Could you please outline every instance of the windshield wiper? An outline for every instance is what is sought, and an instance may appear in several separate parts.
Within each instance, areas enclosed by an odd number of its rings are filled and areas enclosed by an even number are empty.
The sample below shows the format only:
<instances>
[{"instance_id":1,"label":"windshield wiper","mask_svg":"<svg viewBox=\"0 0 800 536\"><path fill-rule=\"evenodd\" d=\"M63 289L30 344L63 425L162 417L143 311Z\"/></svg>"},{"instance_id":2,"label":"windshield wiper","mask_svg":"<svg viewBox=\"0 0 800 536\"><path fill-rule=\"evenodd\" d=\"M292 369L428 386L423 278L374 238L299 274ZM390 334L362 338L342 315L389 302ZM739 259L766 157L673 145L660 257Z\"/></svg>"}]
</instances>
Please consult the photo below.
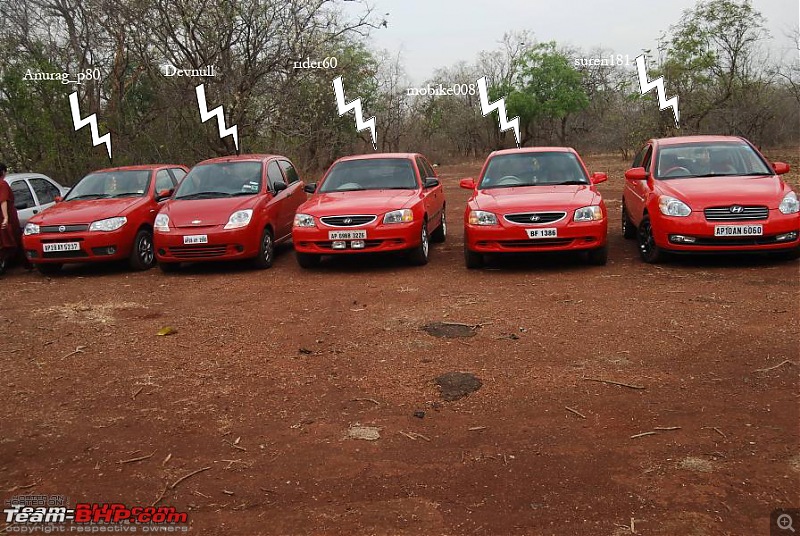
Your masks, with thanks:
<instances>
[{"instance_id":1,"label":"windshield wiper","mask_svg":"<svg viewBox=\"0 0 800 536\"><path fill-rule=\"evenodd\" d=\"M134 192L125 192L117 194L108 197L115 198L117 198L131 196L142 196L143 194L144 193Z\"/></svg>"},{"instance_id":2,"label":"windshield wiper","mask_svg":"<svg viewBox=\"0 0 800 536\"><path fill-rule=\"evenodd\" d=\"M70 201L82 199L91 199L110 198L111 196L107 194L102 194L97 193L93 194L86 194L73 197L65 200Z\"/></svg>"},{"instance_id":3,"label":"windshield wiper","mask_svg":"<svg viewBox=\"0 0 800 536\"><path fill-rule=\"evenodd\" d=\"M389 190L411 190L416 189L416 187L406 186L385 186L378 189Z\"/></svg>"},{"instance_id":4,"label":"windshield wiper","mask_svg":"<svg viewBox=\"0 0 800 536\"><path fill-rule=\"evenodd\" d=\"M739 174L739 176L770 176L774 175L772 173L756 172L751 172L753 173L749 173Z\"/></svg>"},{"instance_id":5,"label":"windshield wiper","mask_svg":"<svg viewBox=\"0 0 800 536\"><path fill-rule=\"evenodd\" d=\"M590 184L584 181L576 180L569 180L571 181L566 181L557 183L553 183L545 184L546 185L585 185Z\"/></svg>"},{"instance_id":6,"label":"windshield wiper","mask_svg":"<svg viewBox=\"0 0 800 536\"><path fill-rule=\"evenodd\" d=\"M229 197L232 195L228 192L210 191L204 192L198 192L180 196L178 196L174 199L190 199L209 198L225 196L223 197Z\"/></svg>"},{"instance_id":7,"label":"windshield wiper","mask_svg":"<svg viewBox=\"0 0 800 536\"><path fill-rule=\"evenodd\" d=\"M243 191L239 192L237 192L229 194L227 194L231 197L241 196L246 195L254 195L259 192L253 191L249 192Z\"/></svg>"}]
</instances>

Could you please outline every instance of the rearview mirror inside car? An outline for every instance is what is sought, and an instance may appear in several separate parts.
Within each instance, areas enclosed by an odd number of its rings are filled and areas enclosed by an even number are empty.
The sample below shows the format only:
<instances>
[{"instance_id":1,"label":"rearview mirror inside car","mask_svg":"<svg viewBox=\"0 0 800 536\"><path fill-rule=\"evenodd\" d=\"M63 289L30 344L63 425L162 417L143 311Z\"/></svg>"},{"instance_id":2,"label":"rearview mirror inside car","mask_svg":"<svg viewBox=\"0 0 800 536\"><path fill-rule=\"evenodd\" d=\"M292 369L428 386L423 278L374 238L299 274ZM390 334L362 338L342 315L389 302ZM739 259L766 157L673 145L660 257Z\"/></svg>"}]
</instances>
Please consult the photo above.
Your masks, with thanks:
<instances>
[{"instance_id":1,"label":"rearview mirror inside car","mask_svg":"<svg viewBox=\"0 0 800 536\"><path fill-rule=\"evenodd\" d=\"M471 190L475 189L475 180L472 178L465 178L460 180L459 186L462 188Z\"/></svg>"}]
</instances>

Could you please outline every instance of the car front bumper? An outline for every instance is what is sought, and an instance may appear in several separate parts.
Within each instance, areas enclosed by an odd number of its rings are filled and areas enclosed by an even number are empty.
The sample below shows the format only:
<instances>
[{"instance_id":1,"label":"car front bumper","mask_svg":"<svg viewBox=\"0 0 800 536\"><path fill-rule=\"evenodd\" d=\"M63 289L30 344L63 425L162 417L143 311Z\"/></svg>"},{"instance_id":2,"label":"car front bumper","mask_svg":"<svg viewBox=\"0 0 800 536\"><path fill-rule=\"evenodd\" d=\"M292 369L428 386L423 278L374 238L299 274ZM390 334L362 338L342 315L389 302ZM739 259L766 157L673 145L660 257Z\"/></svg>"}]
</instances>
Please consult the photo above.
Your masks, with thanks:
<instances>
[{"instance_id":1,"label":"car front bumper","mask_svg":"<svg viewBox=\"0 0 800 536\"><path fill-rule=\"evenodd\" d=\"M221 261L252 258L258 255L261 237L255 226L236 229L224 230L222 225L210 227L180 228L172 228L169 232L155 231L154 240L156 257L158 261L167 263ZM201 237L205 237L205 242L199 243L187 243L186 237Z\"/></svg>"},{"instance_id":2,"label":"car front bumper","mask_svg":"<svg viewBox=\"0 0 800 536\"><path fill-rule=\"evenodd\" d=\"M23 236L23 247L27 258L33 264L41 264L99 262L127 259L131 253L136 232L135 227L126 225L115 231L90 231L43 233ZM62 248L71 245L76 249L56 251L45 251L46 247L56 246Z\"/></svg>"}]
</instances>

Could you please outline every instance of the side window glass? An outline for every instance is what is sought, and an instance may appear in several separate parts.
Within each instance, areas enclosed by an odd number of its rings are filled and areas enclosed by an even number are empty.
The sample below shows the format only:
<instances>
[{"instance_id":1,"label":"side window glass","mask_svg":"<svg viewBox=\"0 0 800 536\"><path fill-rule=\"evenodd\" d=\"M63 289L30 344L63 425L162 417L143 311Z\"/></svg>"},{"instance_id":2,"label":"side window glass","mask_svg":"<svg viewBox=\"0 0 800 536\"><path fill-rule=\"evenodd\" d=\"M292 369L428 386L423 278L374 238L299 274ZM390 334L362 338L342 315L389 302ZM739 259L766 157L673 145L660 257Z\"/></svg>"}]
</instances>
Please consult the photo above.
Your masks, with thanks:
<instances>
[{"instance_id":1,"label":"side window glass","mask_svg":"<svg viewBox=\"0 0 800 536\"><path fill-rule=\"evenodd\" d=\"M157 172L156 177L155 192L157 196L159 192L165 190L170 190L174 188L173 180L166 169L162 169Z\"/></svg>"},{"instance_id":2,"label":"side window glass","mask_svg":"<svg viewBox=\"0 0 800 536\"><path fill-rule=\"evenodd\" d=\"M61 195L60 191L51 183L47 180L42 178L33 178L29 179L31 186L32 186L40 205L48 204L54 202L56 197Z\"/></svg>"},{"instance_id":3,"label":"side window glass","mask_svg":"<svg viewBox=\"0 0 800 536\"><path fill-rule=\"evenodd\" d=\"M170 169L170 173L171 172L174 179L175 184L177 185L183 178L186 174L186 173L183 169L179 168L174 168Z\"/></svg>"},{"instance_id":4,"label":"side window glass","mask_svg":"<svg viewBox=\"0 0 800 536\"><path fill-rule=\"evenodd\" d=\"M435 177L437 176L435 171L428 161L427 160L423 158L422 160L424 167L425 165L426 173L426 177Z\"/></svg>"},{"instance_id":5,"label":"side window glass","mask_svg":"<svg viewBox=\"0 0 800 536\"><path fill-rule=\"evenodd\" d=\"M10 187L14 195L15 207L19 210L31 208L35 206L33 196L27 184L24 180L19 180L11 183Z\"/></svg>"},{"instance_id":6,"label":"side window glass","mask_svg":"<svg viewBox=\"0 0 800 536\"><path fill-rule=\"evenodd\" d=\"M300 180L297 172L293 166L288 161L282 160L279 162L280 166L284 173L289 185Z\"/></svg>"},{"instance_id":7,"label":"side window glass","mask_svg":"<svg viewBox=\"0 0 800 536\"><path fill-rule=\"evenodd\" d=\"M416 164L419 171L420 177L420 183L424 183L425 178L429 177L427 176L428 171L423 163L421 158L417 157L416 160Z\"/></svg>"},{"instance_id":8,"label":"side window glass","mask_svg":"<svg viewBox=\"0 0 800 536\"><path fill-rule=\"evenodd\" d=\"M636 155L634 159L631 167L633 168L638 167L642 167L642 163L646 152L650 145L646 145L640 149L640 150Z\"/></svg>"},{"instance_id":9,"label":"side window glass","mask_svg":"<svg viewBox=\"0 0 800 536\"><path fill-rule=\"evenodd\" d=\"M273 160L268 166L267 170L267 174L269 186L271 190L274 190L274 184L281 182L286 183L283 177L278 164Z\"/></svg>"},{"instance_id":10,"label":"side window glass","mask_svg":"<svg viewBox=\"0 0 800 536\"><path fill-rule=\"evenodd\" d=\"M649 174L651 163L652 151L652 147L650 146L649 145L645 154L643 162L641 167L644 167Z\"/></svg>"}]
</instances>

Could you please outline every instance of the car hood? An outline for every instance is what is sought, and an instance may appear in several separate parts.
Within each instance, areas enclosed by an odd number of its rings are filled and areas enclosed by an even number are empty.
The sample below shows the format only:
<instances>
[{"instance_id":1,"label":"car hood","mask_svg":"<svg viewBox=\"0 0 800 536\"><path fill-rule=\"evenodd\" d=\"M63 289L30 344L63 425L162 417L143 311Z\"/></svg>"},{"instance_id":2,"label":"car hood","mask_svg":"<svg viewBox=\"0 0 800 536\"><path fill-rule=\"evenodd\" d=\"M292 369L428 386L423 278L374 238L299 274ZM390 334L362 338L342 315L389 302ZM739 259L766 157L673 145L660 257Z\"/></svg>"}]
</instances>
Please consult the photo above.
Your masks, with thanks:
<instances>
[{"instance_id":1,"label":"car hood","mask_svg":"<svg viewBox=\"0 0 800 536\"><path fill-rule=\"evenodd\" d=\"M419 190L367 190L363 191L337 192L316 194L299 208L298 212L311 214L315 216L341 215L348 214L381 214L393 210L410 207L420 197Z\"/></svg>"},{"instance_id":2,"label":"car hood","mask_svg":"<svg viewBox=\"0 0 800 536\"><path fill-rule=\"evenodd\" d=\"M187 227L217 225L223 225L227 223L232 213L238 210L251 209L255 204L256 196L247 196L245 197L186 200L174 199L169 200L161 211L169 216L171 225L175 227Z\"/></svg>"},{"instance_id":3,"label":"car hood","mask_svg":"<svg viewBox=\"0 0 800 536\"><path fill-rule=\"evenodd\" d=\"M138 197L136 198L102 199L67 201L56 203L29 220L29 222L41 225L55 225L88 224L92 222L108 218L127 215L133 208L145 202L146 198Z\"/></svg>"},{"instance_id":4,"label":"car hood","mask_svg":"<svg viewBox=\"0 0 800 536\"><path fill-rule=\"evenodd\" d=\"M717 177L662 180L657 182L657 192L675 197L685 202L695 210L701 210L708 207L733 204L752 205L764 205L772 209L777 208L787 190L780 179L774 176L752 177Z\"/></svg>"},{"instance_id":5,"label":"car hood","mask_svg":"<svg viewBox=\"0 0 800 536\"><path fill-rule=\"evenodd\" d=\"M552 186L528 186L497 188L479 190L475 198L476 203L479 209L504 214L519 211L544 210L562 210L600 203L600 195L589 185L554 185Z\"/></svg>"}]
</instances>

